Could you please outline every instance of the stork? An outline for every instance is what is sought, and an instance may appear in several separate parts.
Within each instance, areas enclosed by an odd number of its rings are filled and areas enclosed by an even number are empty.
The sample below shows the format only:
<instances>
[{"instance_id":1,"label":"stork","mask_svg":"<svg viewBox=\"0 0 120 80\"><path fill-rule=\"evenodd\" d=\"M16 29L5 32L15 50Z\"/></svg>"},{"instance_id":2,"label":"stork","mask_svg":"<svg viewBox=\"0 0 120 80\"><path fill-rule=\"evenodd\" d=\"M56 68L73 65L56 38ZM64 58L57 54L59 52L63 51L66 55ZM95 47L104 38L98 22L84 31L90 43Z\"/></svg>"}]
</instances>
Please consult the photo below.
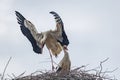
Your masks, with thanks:
<instances>
[{"instance_id":1,"label":"stork","mask_svg":"<svg viewBox=\"0 0 120 80\"><path fill-rule=\"evenodd\" d=\"M64 49L64 56L58 65L58 67L56 68L58 68L56 72L60 74L61 75L67 75L70 71L71 66L71 62L69 56L69 52L68 54L67 50Z\"/></svg>"},{"instance_id":2,"label":"stork","mask_svg":"<svg viewBox=\"0 0 120 80\"><path fill-rule=\"evenodd\" d=\"M28 20L20 13L17 11L15 11L15 13L17 17L18 24L20 24L20 28L24 36L28 37L27 38L30 42L33 48L33 50L35 53L42 54L44 45L46 44L47 47L49 51L52 64L52 71L54 68L52 56L53 54L56 58L58 54L61 54L59 53L63 50L67 50L67 47L69 43L69 41L66 34L64 29L64 25L61 18L60 17L56 12L52 11L49 13L51 14L55 17L56 25L56 29L54 30L50 30L39 33L35 27L34 24L33 24Z\"/></svg>"}]
</instances>

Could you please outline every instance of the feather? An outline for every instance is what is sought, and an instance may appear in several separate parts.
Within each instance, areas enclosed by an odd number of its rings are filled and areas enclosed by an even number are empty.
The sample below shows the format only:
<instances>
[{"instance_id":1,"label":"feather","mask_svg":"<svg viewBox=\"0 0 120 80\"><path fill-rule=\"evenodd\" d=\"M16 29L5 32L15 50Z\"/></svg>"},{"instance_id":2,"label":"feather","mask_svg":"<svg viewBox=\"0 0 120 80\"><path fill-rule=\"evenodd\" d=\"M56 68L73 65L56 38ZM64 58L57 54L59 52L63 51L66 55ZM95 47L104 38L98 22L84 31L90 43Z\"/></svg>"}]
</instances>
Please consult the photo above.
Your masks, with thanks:
<instances>
[{"instance_id":1,"label":"feather","mask_svg":"<svg viewBox=\"0 0 120 80\"><path fill-rule=\"evenodd\" d=\"M67 47L69 45L69 41L66 34L64 29L64 25L61 18L60 17L56 12L52 11L50 13L55 17L56 25L57 29L59 30L61 34L60 33L61 36L58 37L57 40L62 46L66 45ZM62 35L62 40L61 41L61 37Z\"/></svg>"},{"instance_id":2,"label":"feather","mask_svg":"<svg viewBox=\"0 0 120 80\"><path fill-rule=\"evenodd\" d=\"M37 42L31 32L29 28L28 30L28 28L25 24L25 23L27 20L17 11L15 11L15 13L17 17L18 22L20 25L21 30L24 36L26 36L28 40L29 40L32 45L33 49L33 51L39 54L39 53L43 53L42 52L41 48L37 45Z\"/></svg>"}]
</instances>

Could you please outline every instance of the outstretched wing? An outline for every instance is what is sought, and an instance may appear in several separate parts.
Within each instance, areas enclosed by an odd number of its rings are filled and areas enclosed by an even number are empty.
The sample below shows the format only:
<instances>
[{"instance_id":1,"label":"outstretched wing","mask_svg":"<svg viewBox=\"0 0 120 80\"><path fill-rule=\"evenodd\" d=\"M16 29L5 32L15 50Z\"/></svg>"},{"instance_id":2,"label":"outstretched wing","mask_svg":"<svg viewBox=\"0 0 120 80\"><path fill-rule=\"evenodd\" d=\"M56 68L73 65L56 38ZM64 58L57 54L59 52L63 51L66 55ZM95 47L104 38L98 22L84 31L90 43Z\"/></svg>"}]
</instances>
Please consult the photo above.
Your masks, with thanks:
<instances>
[{"instance_id":1,"label":"outstretched wing","mask_svg":"<svg viewBox=\"0 0 120 80\"><path fill-rule=\"evenodd\" d=\"M56 12L52 11L50 12L55 18L56 23L57 31L61 32L60 33L59 37L60 36L58 39L58 43L59 41L61 45L64 46L64 45L68 46L69 42L69 41L66 34L64 29L64 25L61 18L60 17ZM62 37L62 38L61 39L61 37Z\"/></svg>"},{"instance_id":2,"label":"outstretched wing","mask_svg":"<svg viewBox=\"0 0 120 80\"><path fill-rule=\"evenodd\" d=\"M34 26L31 22L27 20L17 11L15 11L15 13L17 17L18 22L20 25L21 30L24 36L26 36L29 41L31 42L34 52L38 53L42 53L42 51L40 47L39 48L40 43L38 46L37 39L37 33L38 33Z\"/></svg>"}]
</instances>

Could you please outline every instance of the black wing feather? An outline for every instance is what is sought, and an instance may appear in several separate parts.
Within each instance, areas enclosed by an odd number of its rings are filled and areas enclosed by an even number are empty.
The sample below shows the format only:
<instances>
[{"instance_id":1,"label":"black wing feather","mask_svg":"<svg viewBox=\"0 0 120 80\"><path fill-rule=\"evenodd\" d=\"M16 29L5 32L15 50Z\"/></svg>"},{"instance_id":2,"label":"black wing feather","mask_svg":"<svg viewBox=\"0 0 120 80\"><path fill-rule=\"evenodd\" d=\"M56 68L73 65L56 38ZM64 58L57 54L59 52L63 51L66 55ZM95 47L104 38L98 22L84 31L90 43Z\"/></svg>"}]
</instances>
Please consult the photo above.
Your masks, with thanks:
<instances>
[{"instance_id":1,"label":"black wing feather","mask_svg":"<svg viewBox=\"0 0 120 80\"><path fill-rule=\"evenodd\" d=\"M29 29L25 27L24 22L24 20L26 20L19 12L15 11L15 13L17 17L18 22L20 25L20 27L22 32L27 38L31 43L33 48L33 51L37 53L41 53L41 48L38 46L36 41L32 35Z\"/></svg>"},{"instance_id":2,"label":"black wing feather","mask_svg":"<svg viewBox=\"0 0 120 80\"><path fill-rule=\"evenodd\" d=\"M67 46L69 45L69 41L66 34L64 29L64 25L61 18L60 17L56 12L52 11L49 13L53 14L54 18L55 16L56 23L59 23L61 25L62 29L62 33L63 41L62 42L58 40L58 43L59 41L62 46L64 45L68 45Z\"/></svg>"}]
</instances>

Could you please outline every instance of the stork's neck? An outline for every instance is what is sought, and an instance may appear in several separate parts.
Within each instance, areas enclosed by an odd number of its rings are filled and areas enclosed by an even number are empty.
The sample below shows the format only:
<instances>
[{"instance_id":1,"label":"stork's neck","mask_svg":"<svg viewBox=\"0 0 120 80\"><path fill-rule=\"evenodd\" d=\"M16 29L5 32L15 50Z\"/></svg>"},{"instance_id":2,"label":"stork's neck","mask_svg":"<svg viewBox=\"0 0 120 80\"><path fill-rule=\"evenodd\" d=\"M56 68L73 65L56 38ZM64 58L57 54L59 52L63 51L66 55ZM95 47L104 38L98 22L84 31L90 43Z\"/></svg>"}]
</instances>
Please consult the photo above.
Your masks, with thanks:
<instances>
[{"instance_id":1,"label":"stork's neck","mask_svg":"<svg viewBox=\"0 0 120 80\"><path fill-rule=\"evenodd\" d=\"M64 55L70 56L68 54L68 50L64 49Z\"/></svg>"},{"instance_id":2,"label":"stork's neck","mask_svg":"<svg viewBox=\"0 0 120 80\"><path fill-rule=\"evenodd\" d=\"M42 33L43 37L41 40L41 43L45 42L47 38L47 32L44 32Z\"/></svg>"}]
</instances>

